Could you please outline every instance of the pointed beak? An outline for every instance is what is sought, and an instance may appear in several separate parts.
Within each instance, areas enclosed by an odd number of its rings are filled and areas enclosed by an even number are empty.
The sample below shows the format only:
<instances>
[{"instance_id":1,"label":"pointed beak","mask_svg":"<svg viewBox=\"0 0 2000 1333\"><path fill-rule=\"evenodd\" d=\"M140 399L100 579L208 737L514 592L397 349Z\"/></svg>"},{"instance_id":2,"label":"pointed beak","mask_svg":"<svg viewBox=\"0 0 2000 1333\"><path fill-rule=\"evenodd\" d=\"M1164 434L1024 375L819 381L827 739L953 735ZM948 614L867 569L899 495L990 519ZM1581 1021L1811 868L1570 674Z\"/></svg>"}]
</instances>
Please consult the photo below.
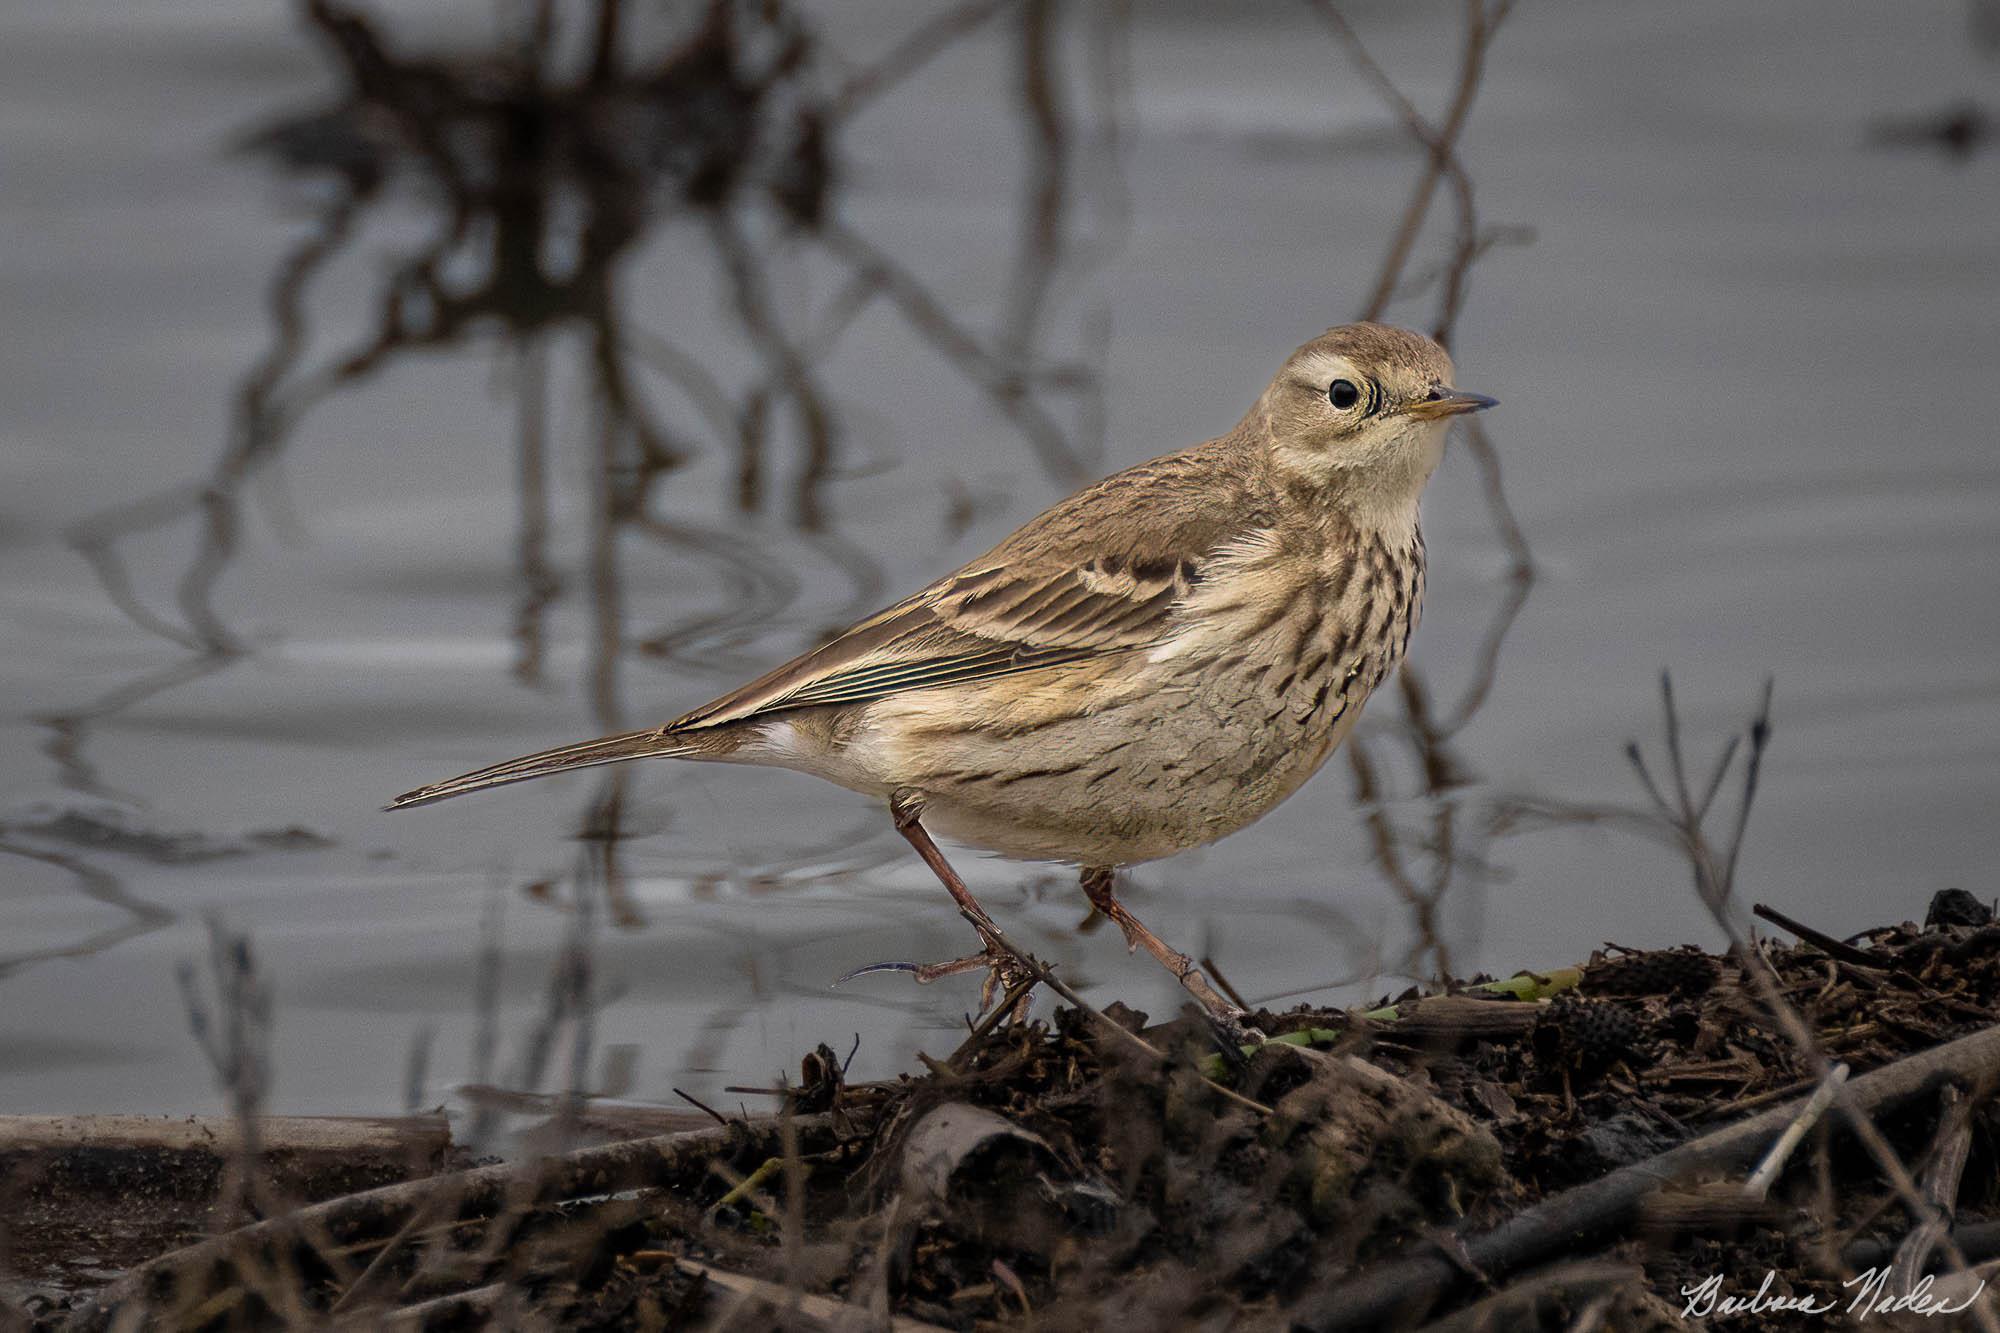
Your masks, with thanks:
<instances>
[{"instance_id":1,"label":"pointed beak","mask_svg":"<svg viewBox=\"0 0 2000 1333\"><path fill-rule=\"evenodd\" d=\"M1406 405L1402 409L1405 414L1424 419L1439 419L1484 410L1497 405L1497 399L1480 394L1434 386L1429 397Z\"/></svg>"}]
</instances>

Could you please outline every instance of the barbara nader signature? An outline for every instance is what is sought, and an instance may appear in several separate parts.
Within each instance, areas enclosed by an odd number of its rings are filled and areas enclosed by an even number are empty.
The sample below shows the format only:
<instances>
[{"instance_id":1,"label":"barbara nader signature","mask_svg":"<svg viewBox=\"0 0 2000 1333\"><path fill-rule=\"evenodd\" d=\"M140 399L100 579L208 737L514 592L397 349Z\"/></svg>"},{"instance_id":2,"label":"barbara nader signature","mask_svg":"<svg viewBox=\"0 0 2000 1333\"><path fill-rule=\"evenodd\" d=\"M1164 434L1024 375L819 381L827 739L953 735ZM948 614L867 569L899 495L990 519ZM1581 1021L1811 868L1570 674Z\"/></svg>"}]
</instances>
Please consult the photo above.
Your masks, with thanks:
<instances>
[{"instance_id":1,"label":"barbara nader signature","mask_svg":"<svg viewBox=\"0 0 2000 1333\"><path fill-rule=\"evenodd\" d=\"M1926 1275L1906 1292L1888 1291L1889 1269L1869 1268L1840 1284L1845 1294L1837 1297L1825 1292L1798 1291L1788 1294L1773 1292L1777 1274L1768 1270L1754 1294L1733 1294L1726 1289L1724 1275L1713 1273L1695 1285L1682 1287L1683 1317L1785 1312L1818 1315L1841 1310L1859 1320L1875 1315L1903 1313L1929 1317L1955 1315L1969 1308L1985 1288L1984 1280L1961 1299L1955 1289L1948 1298L1933 1291L1934 1279Z\"/></svg>"}]
</instances>

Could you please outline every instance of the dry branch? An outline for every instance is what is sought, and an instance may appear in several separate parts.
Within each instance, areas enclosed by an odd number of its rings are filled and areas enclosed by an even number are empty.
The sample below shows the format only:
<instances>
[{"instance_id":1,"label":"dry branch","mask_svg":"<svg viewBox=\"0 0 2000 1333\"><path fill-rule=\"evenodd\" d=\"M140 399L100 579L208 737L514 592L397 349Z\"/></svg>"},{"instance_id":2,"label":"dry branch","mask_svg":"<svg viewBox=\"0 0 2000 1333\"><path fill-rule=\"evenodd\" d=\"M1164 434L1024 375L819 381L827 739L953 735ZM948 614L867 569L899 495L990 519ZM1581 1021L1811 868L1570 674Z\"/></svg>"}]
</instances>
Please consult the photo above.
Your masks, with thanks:
<instances>
[{"instance_id":1,"label":"dry branch","mask_svg":"<svg viewBox=\"0 0 2000 1333\"><path fill-rule=\"evenodd\" d=\"M1947 1236L1972 1140L1972 1106L1958 1087L1946 1087L1941 1097L1943 1109L1931 1162L1924 1171L1922 1179L1923 1195L1933 1210L1932 1215L1917 1225L1896 1252L1887 1289L1903 1293L1914 1289L1931 1254Z\"/></svg>"},{"instance_id":2,"label":"dry branch","mask_svg":"<svg viewBox=\"0 0 2000 1333\"><path fill-rule=\"evenodd\" d=\"M198 1152L224 1157L240 1152L245 1144L241 1123L233 1117L160 1117L129 1115L0 1115L0 1156L88 1151L93 1153ZM435 1161L451 1148L451 1130L443 1116L429 1115L403 1118L362 1116L276 1116L259 1118L254 1139L260 1151L271 1154L314 1155L342 1158L392 1158L400 1161L412 1154Z\"/></svg>"}]
</instances>

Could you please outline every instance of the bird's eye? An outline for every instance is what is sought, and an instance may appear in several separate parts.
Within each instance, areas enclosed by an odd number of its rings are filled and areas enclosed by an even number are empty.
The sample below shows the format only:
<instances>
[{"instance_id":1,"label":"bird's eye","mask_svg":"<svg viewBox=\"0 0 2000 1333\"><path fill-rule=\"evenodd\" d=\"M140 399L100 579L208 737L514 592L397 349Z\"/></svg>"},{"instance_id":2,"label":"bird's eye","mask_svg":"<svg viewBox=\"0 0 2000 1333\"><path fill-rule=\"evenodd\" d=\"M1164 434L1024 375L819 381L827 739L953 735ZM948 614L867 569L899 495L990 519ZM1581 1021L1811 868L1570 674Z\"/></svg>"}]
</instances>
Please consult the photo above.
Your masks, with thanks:
<instances>
[{"instance_id":1,"label":"bird's eye","mask_svg":"<svg viewBox=\"0 0 2000 1333\"><path fill-rule=\"evenodd\" d=\"M1330 404L1337 409L1346 410L1356 405L1362 397L1361 390L1351 381L1343 378L1334 380L1328 388L1327 394Z\"/></svg>"}]
</instances>

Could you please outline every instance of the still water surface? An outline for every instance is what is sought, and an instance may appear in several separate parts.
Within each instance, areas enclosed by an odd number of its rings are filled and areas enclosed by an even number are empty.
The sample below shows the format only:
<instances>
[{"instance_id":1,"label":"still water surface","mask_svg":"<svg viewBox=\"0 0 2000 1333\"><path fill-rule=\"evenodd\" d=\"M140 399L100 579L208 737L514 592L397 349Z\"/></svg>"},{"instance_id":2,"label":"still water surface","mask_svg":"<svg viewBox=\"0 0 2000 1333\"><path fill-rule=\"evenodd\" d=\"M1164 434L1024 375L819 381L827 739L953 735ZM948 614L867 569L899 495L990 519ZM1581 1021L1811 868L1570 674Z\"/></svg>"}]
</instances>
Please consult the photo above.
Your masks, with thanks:
<instances>
[{"instance_id":1,"label":"still water surface","mask_svg":"<svg viewBox=\"0 0 2000 1333\"><path fill-rule=\"evenodd\" d=\"M380 802L415 783L594 731L584 688L585 409L560 356L551 377L555 563L569 590L550 619L547 684L511 677L515 494L504 358L480 349L406 359L306 416L280 469L290 524L254 512L219 606L256 652L228 671L160 693L94 729L88 754L122 801L65 790L36 723L173 658L111 606L61 534L82 516L201 473L228 431L232 389L262 345L268 275L299 235L305 205L227 143L325 83L319 56L277 7L223 4L13 6L0 20L0 297L11 331L1 351L0 830L20 855L0 856L0 1111L194 1112L219 1103L189 1036L175 967L203 956L205 913L251 934L276 995L276 1109L365 1112L400 1107L411 1043L429 1032L428 1102L472 1070L481 938L499 939L500 1076L512 1066L573 920L568 891L523 892L573 869L589 776L388 817ZM1499 39L1465 145L1486 220L1535 230L1481 262L1456 343L1462 383L1503 400L1488 418L1539 573L1487 703L1461 738L1469 809L1493 797L1630 798L1622 742L1653 729L1657 671L1673 668L1697 750L1717 745L1775 675L1777 733L1740 875L1743 892L1838 934L1917 913L1937 887L2000 892L2000 458L1991 397L2000 353L2000 158L1877 147L1871 127L2000 85L1955 6L1578 6L1524 3ZM1128 235L1057 307L1072 329L1094 308L1108 312L1106 470L1227 429L1287 349L1359 307L1407 195L1415 160L1329 40L1283 5L1218 21L1209 7L1138 5L1131 38ZM769 1082L814 1043L861 1041L854 1076L885 1075L951 1043L977 982L825 984L861 962L962 953L963 925L866 802L796 775L654 765L632 783L629 912L595 922L599 1044L640 1048L631 1096ZM731 513L732 467L712 448L664 487L674 518L745 542L765 574L752 624L672 659L629 661L622 690L633 725L674 715L811 641L859 597L890 598L989 544L1063 491L981 396L891 319L866 319L825 370L845 426L844 470L826 491L833 533L880 575L873 589L785 518ZM1376 872L1339 763L1251 832L1138 874L1131 903L1164 936L1208 953L1252 996L1342 981L1323 1000L1398 986L1409 916ZM1001 308L1017 186L1004 38L980 33L878 102L847 135L845 217L980 318ZM1715 941L1672 856L1611 832L1562 829L1502 839L1442 909L1458 970L1564 964L1603 942ZM1413 652L1441 693L1464 684L1508 565L1464 452L1449 456L1428 503L1433 593ZM1067 878L968 856L967 871L992 909L1099 1001L1172 1008L1165 976L1096 931ZM664 231L628 272L628 308L700 349L725 321L690 240ZM656 551L632 558L625 591L636 623L684 625L744 604L728 562ZM1359 7L1361 28L1422 106L1444 101L1457 42L1443 6ZM322 328L362 327L380 254L365 245L314 296ZM189 558L185 527L134 548L154 595ZM844 23L841 44L879 51L910 19L882 4ZM93 846L78 812L131 829L198 838Z\"/></svg>"}]
</instances>

